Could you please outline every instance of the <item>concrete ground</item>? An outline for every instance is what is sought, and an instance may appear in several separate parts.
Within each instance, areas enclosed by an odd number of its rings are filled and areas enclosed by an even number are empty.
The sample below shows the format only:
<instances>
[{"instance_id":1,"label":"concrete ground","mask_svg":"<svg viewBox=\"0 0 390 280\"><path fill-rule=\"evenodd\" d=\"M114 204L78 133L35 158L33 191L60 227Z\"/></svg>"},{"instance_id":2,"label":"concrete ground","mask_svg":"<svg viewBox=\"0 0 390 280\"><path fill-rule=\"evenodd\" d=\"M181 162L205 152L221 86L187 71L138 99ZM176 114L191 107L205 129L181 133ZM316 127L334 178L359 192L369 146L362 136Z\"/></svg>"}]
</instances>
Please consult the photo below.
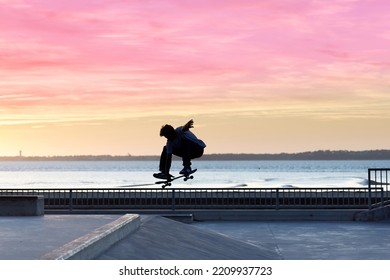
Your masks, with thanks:
<instances>
[{"instance_id":1,"label":"concrete ground","mask_svg":"<svg viewBox=\"0 0 390 280\"><path fill-rule=\"evenodd\" d=\"M286 260L390 260L390 220L379 222L331 222L326 221L312 222L314 221L305 222L209 222L197 224L197 227L204 228L215 231L233 238L241 240L254 245L260 245L277 252Z\"/></svg>"},{"instance_id":2,"label":"concrete ground","mask_svg":"<svg viewBox=\"0 0 390 280\"><path fill-rule=\"evenodd\" d=\"M144 259L159 259L184 260L197 259L201 260L214 259L240 259L331 260L354 260L358 259L369 260L390 260L390 224L389 220L382 222L317 222L313 221L295 222L197 222L186 224L156 216L142 215L139 229L97 256L97 260ZM118 219L119 215L47 215L35 217L0 217L0 260L24 260L39 259L45 254L67 243Z\"/></svg>"},{"instance_id":3,"label":"concrete ground","mask_svg":"<svg viewBox=\"0 0 390 280\"><path fill-rule=\"evenodd\" d=\"M0 216L0 260L28 260L39 259L45 254L104 225L113 221L120 217L116 215L46 215L42 216Z\"/></svg>"},{"instance_id":4,"label":"concrete ground","mask_svg":"<svg viewBox=\"0 0 390 280\"><path fill-rule=\"evenodd\" d=\"M191 259L235 259L239 260L250 259L260 259L313 260L390 260L390 222L315 222L311 221L297 222L201 222L188 225L158 217L150 217L143 220L139 230L115 245L99 257L99 259Z\"/></svg>"},{"instance_id":5,"label":"concrete ground","mask_svg":"<svg viewBox=\"0 0 390 280\"><path fill-rule=\"evenodd\" d=\"M141 225L138 231L135 232L113 246L97 259L115 259L160 260L174 260L179 259L183 260L234 259L281 259L281 256L271 248L271 250L259 244L255 245L208 230L197 227L192 224L186 224L157 216L141 217Z\"/></svg>"}]
</instances>

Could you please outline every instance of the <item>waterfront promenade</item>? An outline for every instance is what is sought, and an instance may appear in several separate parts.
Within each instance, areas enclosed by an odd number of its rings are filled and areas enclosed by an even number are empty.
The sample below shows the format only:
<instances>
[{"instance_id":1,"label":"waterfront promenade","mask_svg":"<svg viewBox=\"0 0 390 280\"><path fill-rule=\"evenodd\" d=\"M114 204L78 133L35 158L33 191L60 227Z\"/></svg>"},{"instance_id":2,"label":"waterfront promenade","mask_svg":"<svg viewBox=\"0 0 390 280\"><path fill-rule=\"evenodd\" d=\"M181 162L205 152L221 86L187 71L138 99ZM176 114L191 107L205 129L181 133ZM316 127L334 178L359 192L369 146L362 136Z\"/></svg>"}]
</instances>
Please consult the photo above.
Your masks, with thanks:
<instances>
[{"instance_id":1,"label":"waterfront promenade","mask_svg":"<svg viewBox=\"0 0 390 280\"><path fill-rule=\"evenodd\" d=\"M6 197L27 196L44 197L44 204L36 203L43 210L35 216L0 216L0 260L11 260L93 259L100 260L191 260L236 260L255 259L278 260L390 260L390 242L389 169L369 169L368 188L311 188L289 189L214 189L194 188L161 190L156 188L138 189L134 188L102 189L2 189L1 194ZM2 212L6 215L22 207L12 204L15 210L6 207Z\"/></svg>"},{"instance_id":2,"label":"waterfront promenade","mask_svg":"<svg viewBox=\"0 0 390 280\"><path fill-rule=\"evenodd\" d=\"M97 253L95 259L103 260L114 259L175 259L179 260L198 259L240 259L329 260L390 260L390 237L388 233L390 226L390 220L386 220L375 222L329 221L245 221L224 222L210 221L187 224L158 216L150 215L140 215L140 223L137 229L106 250ZM39 259L63 246L94 232L98 229L112 223L123 217L122 215L61 215L47 214L43 216L29 217L0 217L0 259L7 260L28 260Z\"/></svg>"}]
</instances>

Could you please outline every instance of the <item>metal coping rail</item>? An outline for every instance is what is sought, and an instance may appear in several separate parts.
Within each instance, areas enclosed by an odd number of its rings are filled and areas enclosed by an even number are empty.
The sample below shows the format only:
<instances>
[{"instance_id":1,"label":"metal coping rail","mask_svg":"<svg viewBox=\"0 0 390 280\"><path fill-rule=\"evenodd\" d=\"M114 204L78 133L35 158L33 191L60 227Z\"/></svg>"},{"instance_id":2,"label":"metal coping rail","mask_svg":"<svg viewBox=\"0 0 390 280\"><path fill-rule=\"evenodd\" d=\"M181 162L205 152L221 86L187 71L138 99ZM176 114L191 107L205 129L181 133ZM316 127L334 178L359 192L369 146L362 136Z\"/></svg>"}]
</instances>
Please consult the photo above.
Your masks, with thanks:
<instances>
[{"instance_id":1,"label":"metal coping rail","mask_svg":"<svg viewBox=\"0 0 390 280\"><path fill-rule=\"evenodd\" d=\"M366 188L168 188L164 189L158 188L54 188L50 189L44 188L28 189L24 188L12 189L0 188L0 195L13 195L18 194L41 195L45 196L45 209L83 210L104 209L165 209L169 210L186 209L302 209L312 208L323 209L357 208L366 209L373 204L382 202L385 197L389 200L389 192L384 192L383 187L371 187L370 189Z\"/></svg>"},{"instance_id":2,"label":"metal coping rail","mask_svg":"<svg viewBox=\"0 0 390 280\"><path fill-rule=\"evenodd\" d=\"M374 202L372 198L373 194L373 191L377 189L378 187L382 188L382 192L387 194L390 190L390 168L369 168L368 171L368 189L369 209L375 208L378 207L383 207L390 204L390 198L383 195L380 202L375 201Z\"/></svg>"}]
</instances>

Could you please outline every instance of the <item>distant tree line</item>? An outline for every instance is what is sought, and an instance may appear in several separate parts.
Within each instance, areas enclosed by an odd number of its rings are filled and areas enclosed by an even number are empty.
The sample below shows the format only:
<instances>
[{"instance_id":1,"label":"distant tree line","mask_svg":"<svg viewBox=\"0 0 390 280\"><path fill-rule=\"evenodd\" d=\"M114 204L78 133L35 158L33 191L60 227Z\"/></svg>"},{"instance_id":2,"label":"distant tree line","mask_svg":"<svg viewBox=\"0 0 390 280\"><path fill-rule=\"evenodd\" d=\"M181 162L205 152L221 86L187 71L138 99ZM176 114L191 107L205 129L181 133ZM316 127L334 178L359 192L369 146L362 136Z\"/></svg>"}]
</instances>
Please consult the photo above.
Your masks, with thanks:
<instances>
[{"instance_id":1,"label":"distant tree line","mask_svg":"<svg viewBox=\"0 0 390 280\"><path fill-rule=\"evenodd\" d=\"M296 153L290 153L268 154L216 154L204 155L201 159L208 160L390 160L390 150L379 150L357 151L340 150L336 151L328 150L321 150L317 151L306 152Z\"/></svg>"},{"instance_id":2,"label":"distant tree line","mask_svg":"<svg viewBox=\"0 0 390 280\"><path fill-rule=\"evenodd\" d=\"M24 161L118 161L141 160L154 160L160 158L156 156L135 156L127 155L123 156L119 155L72 155L70 156L15 156L1 157L0 155L0 160L5 161L9 160L9 161L13 160Z\"/></svg>"},{"instance_id":3,"label":"distant tree line","mask_svg":"<svg viewBox=\"0 0 390 280\"><path fill-rule=\"evenodd\" d=\"M247 154L243 153L233 154L235 153L227 154L206 154L198 160L390 160L390 150L375 150L359 151L339 150L335 151L329 150L320 150L318 151L296 153L261 154ZM21 160L28 161L127 161L131 160L138 161L142 160L146 161L150 160L154 161L159 160L159 156L137 156L127 155L123 156L105 155L75 155L73 156L28 156L0 157L1 161ZM179 160L176 156L174 159Z\"/></svg>"}]
</instances>

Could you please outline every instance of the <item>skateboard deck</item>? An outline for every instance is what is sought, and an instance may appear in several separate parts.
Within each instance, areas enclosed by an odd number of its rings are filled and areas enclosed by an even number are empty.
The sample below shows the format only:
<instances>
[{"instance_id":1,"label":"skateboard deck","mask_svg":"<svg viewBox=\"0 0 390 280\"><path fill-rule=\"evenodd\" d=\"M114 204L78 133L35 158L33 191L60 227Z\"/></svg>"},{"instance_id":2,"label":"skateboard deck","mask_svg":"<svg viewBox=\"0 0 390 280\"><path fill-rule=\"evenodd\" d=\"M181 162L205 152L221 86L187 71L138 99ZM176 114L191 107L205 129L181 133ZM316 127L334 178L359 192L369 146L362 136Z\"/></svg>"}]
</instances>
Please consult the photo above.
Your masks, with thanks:
<instances>
[{"instance_id":1,"label":"skateboard deck","mask_svg":"<svg viewBox=\"0 0 390 280\"><path fill-rule=\"evenodd\" d=\"M181 175L171 178L172 179L163 180L155 182L155 184L162 184L162 188L164 188L172 185L172 181L176 180L180 178L183 178L184 181L186 181L190 179L193 179L194 177L195 176L191 175L197 171L197 169L193 169L191 173L183 175Z\"/></svg>"}]
</instances>

